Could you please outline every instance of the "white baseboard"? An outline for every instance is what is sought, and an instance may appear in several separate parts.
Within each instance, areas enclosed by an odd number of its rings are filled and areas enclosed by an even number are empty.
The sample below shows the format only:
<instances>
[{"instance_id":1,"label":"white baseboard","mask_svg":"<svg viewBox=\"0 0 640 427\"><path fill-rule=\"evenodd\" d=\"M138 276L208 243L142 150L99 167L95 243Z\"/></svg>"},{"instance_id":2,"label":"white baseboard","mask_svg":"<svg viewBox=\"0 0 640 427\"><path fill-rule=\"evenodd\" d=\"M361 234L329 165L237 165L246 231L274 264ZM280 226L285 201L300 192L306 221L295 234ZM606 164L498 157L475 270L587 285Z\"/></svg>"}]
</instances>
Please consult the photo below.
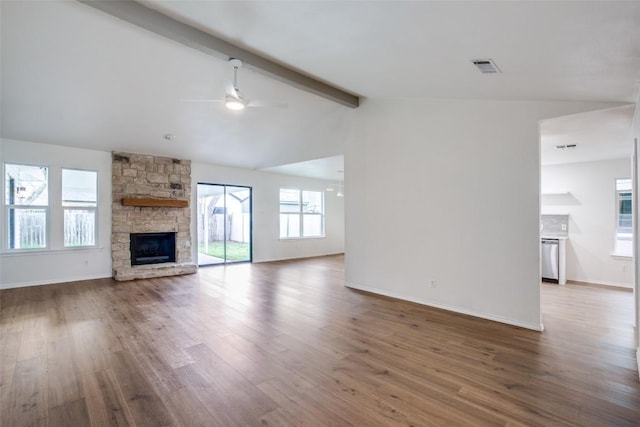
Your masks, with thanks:
<instances>
[{"instance_id":1,"label":"white baseboard","mask_svg":"<svg viewBox=\"0 0 640 427\"><path fill-rule=\"evenodd\" d=\"M345 282L345 286L350 288L364 291L386 296L397 299L412 302L431 307L442 309L453 312L467 315L506 324L520 327L536 331L543 331L544 328L542 323L536 324L527 323L503 317L485 313L473 311L459 307L446 304L436 303L417 298L409 297L392 292Z\"/></svg>"},{"instance_id":2,"label":"white baseboard","mask_svg":"<svg viewBox=\"0 0 640 427\"><path fill-rule=\"evenodd\" d=\"M633 289L633 284L620 283L612 282L591 282L568 279L567 282L569 284L586 285L606 287L616 288Z\"/></svg>"},{"instance_id":3,"label":"white baseboard","mask_svg":"<svg viewBox=\"0 0 640 427\"><path fill-rule=\"evenodd\" d=\"M255 259L251 262L256 263L263 263L283 261L288 261L301 260L315 258L326 257L340 255L344 255L344 252L338 252L336 253L332 253L320 254L304 256L293 257L277 258L271 258Z\"/></svg>"},{"instance_id":4,"label":"white baseboard","mask_svg":"<svg viewBox=\"0 0 640 427\"><path fill-rule=\"evenodd\" d=\"M89 276L85 276L65 278L66 279L52 280L33 281L25 282L18 282L6 284L0 284L0 290L25 287L38 286L50 285L62 283L81 281L88 280L100 279L111 278L111 276L99 275L91 275Z\"/></svg>"}]
</instances>

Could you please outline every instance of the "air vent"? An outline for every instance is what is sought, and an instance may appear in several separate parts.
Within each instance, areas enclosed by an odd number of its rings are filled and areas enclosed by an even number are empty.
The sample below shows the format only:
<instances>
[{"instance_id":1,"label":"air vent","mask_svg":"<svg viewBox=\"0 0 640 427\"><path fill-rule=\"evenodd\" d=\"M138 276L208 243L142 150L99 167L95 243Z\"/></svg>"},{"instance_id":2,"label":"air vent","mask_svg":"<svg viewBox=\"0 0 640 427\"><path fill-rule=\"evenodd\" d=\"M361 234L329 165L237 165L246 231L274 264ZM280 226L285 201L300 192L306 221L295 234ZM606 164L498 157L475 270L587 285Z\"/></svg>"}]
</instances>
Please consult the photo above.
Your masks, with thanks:
<instances>
[{"instance_id":1,"label":"air vent","mask_svg":"<svg viewBox=\"0 0 640 427\"><path fill-rule=\"evenodd\" d=\"M476 59L471 61L482 73L487 74L502 73L501 72L495 63L490 59Z\"/></svg>"},{"instance_id":2,"label":"air vent","mask_svg":"<svg viewBox=\"0 0 640 427\"><path fill-rule=\"evenodd\" d=\"M567 144L565 145L555 145L555 148L561 150L569 149L573 149L577 147L577 145L575 144Z\"/></svg>"}]
</instances>

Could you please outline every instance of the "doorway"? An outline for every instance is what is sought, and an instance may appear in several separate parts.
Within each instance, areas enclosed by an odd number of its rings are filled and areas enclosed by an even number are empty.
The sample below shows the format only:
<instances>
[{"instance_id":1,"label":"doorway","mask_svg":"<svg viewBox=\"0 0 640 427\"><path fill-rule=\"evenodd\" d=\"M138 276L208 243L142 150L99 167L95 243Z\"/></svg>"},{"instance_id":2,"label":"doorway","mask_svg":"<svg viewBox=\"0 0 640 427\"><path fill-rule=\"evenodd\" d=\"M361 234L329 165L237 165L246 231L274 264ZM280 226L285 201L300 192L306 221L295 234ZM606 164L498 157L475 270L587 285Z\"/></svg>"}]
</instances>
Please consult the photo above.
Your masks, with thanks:
<instances>
[{"instance_id":1,"label":"doorway","mask_svg":"<svg viewBox=\"0 0 640 427\"><path fill-rule=\"evenodd\" d=\"M252 187L221 184L197 183L198 266L205 266L252 261Z\"/></svg>"},{"instance_id":2,"label":"doorway","mask_svg":"<svg viewBox=\"0 0 640 427\"><path fill-rule=\"evenodd\" d=\"M540 122L540 213L551 217L565 216L565 228L559 228L566 236L566 263L560 263L560 268L566 267L566 277L568 281L630 288L637 292L637 280L634 276L636 261L633 256L633 246L637 244L637 224L633 223L637 215L637 199L633 190L637 183L635 148L633 141L633 130L634 105L624 105L616 107L546 119ZM541 237L545 237L547 225L541 226Z\"/></svg>"}]
</instances>

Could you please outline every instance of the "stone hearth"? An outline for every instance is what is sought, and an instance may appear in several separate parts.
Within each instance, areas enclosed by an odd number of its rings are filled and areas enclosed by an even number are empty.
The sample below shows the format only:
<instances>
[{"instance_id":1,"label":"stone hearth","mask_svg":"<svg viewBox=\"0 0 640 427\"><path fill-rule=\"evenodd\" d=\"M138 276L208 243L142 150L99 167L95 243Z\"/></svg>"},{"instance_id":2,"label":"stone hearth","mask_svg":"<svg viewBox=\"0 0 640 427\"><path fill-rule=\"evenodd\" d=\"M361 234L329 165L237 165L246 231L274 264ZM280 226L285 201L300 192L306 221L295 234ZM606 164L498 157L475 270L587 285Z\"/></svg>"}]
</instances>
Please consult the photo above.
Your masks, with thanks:
<instances>
[{"instance_id":1,"label":"stone hearth","mask_svg":"<svg viewBox=\"0 0 640 427\"><path fill-rule=\"evenodd\" d=\"M191 161L127 153L119 153L113 152L112 157L112 257L113 277L117 280L127 280L195 273L197 268L191 257L191 237L190 233L191 207L154 207L122 206L122 198L150 198L164 200L190 200L191 192ZM130 233L156 233L159 232L176 232L176 262L131 266Z\"/></svg>"}]
</instances>

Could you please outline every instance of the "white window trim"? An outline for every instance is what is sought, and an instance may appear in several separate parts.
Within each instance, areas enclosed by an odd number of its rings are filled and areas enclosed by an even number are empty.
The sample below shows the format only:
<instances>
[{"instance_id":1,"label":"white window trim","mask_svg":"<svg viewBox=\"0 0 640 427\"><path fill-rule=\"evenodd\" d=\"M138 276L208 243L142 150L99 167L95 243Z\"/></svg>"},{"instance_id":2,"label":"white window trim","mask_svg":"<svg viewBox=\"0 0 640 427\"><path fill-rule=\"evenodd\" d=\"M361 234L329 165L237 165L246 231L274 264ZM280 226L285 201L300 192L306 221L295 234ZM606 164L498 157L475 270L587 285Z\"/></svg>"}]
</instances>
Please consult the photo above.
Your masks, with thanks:
<instances>
[{"instance_id":1,"label":"white window trim","mask_svg":"<svg viewBox=\"0 0 640 427\"><path fill-rule=\"evenodd\" d=\"M31 163L16 161L2 161L2 209L0 213L1 228L3 235L0 244L0 257L16 255L15 256L81 251L93 251L105 249L100 244L100 171L93 169L85 169L38 163ZM6 164L39 167L47 167L47 177L48 205L9 205L6 200ZM46 231L45 236L46 246L37 248L9 248L9 225L8 221L10 209L41 209L46 210ZM64 222L55 225L60 228L61 239L53 239L52 220L54 216L61 221L64 221L64 213L66 209L95 210L95 228L94 245L80 246L65 246L64 239ZM76 170L96 173L96 207L66 207L62 205L62 170ZM53 174L56 179L52 181Z\"/></svg>"},{"instance_id":2,"label":"white window trim","mask_svg":"<svg viewBox=\"0 0 640 427\"><path fill-rule=\"evenodd\" d=\"M0 246L3 253L29 253L37 251L47 251L51 250L51 213L50 209L51 203L51 194L50 190L51 176L51 167L44 164L7 161L2 163L2 212L3 214L1 219L3 234L2 242ZM14 165L34 167L47 167L47 205L24 205L8 204L6 198L7 184L7 165ZM45 210L45 246L36 248L10 248L9 245L9 213L11 209L22 209Z\"/></svg>"},{"instance_id":3,"label":"white window trim","mask_svg":"<svg viewBox=\"0 0 640 427\"><path fill-rule=\"evenodd\" d=\"M60 185L61 191L63 186L62 177L62 171L66 170L86 172L94 172L96 175L96 203L95 207L71 207L63 205L62 190L60 193L61 197L60 199L62 219L63 237L61 244L63 248L58 250L71 250L94 249L99 247L99 218L100 196L100 173L98 170L74 168L64 167L60 167ZM64 240L64 214L66 210L92 210L95 212L94 217L94 245L72 246L66 246Z\"/></svg>"},{"instance_id":4,"label":"white window trim","mask_svg":"<svg viewBox=\"0 0 640 427\"><path fill-rule=\"evenodd\" d=\"M610 255L614 258L625 259L633 259L633 249L634 245L633 238L633 230L631 236L631 252L626 252L618 251L618 243L619 239L618 234L618 228L620 221L620 192L630 192L633 199L633 187L629 188L631 189L618 190L618 182L623 180L627 180L631 181L631 178L615 178L615 209L614 214L615 220L613 250ZM631 215L635 214L633 211Z\"/></svg>"},{"instance_id":5,"label":"white window trim","mask_svg":"<svg viewBox=\"0 0 640 427\"><path fill-rule=\"evenodd\" d=\"M285 190L295 191L299 192L300 208L299 212L282 212L280 209L281 202L280 197L280 191L279 192L278 204L279 208L278 223L278 240L285 241L315 239L326 239L326 217L325 192L320 190L315 190L296 188L291 188L281 187L280 190ZM291 237L281 237L280 218L281 214L296 214L299 218L299 236ZM311 192L320 193L322 197L322 213L305 213L303 210L303 192ZM310 236L303 236L304 224L304 215L319 215L322 219L321 223L322 231L322 235Z\"/></svg>"}]
</instances>

